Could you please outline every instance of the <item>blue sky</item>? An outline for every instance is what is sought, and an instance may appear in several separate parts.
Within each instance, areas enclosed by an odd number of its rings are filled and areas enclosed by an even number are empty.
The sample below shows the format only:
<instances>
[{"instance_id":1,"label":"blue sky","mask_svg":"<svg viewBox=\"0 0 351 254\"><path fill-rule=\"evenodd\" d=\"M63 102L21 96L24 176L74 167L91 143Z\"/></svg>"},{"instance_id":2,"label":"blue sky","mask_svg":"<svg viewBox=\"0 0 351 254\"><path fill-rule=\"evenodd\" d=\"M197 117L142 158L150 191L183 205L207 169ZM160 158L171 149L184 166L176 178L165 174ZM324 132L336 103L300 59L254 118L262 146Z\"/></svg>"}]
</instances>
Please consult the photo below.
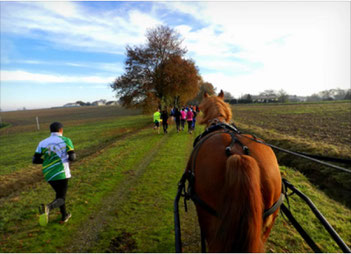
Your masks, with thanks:
<instances>
[{"instance_id":1,"label":"blue sky","mask_svg":"<svg viewBox=\"0 0 351 254\"><path fill-rule=\"evenodd\" d=\"M127 44L132 46L145 43L145 33L147 29L161 24L170 26L178 31L184 40L183 44L188 50L187 56L195 61L205 81L211 82L218 90L223 89L230 92L237 97L247 93L256 94L267 89L284 90L290 94L307 95L326 89L337 88L350 89L350 2L215 2L52 2L45 2L1 2L1 65L0 69L1 91L0 110L14 110L25 107L28 109L58 106L79 100L92 102L99 99L114 100L115 95L109 85L113 80L124 72L125 48Z\"/></svg>"}]
</instances>

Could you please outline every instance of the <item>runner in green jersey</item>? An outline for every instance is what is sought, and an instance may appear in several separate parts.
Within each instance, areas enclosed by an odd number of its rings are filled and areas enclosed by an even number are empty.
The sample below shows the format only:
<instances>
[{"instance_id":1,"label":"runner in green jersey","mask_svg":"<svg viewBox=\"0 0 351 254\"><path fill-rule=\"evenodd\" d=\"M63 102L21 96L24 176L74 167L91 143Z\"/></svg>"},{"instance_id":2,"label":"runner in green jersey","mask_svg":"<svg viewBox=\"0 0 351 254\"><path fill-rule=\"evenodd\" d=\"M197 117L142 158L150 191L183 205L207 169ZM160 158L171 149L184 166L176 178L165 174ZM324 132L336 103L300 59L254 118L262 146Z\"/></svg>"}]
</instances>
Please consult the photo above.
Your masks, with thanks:
<instances>
[{"instance_id":1,"label":"runner in green jersey","mask_svg":"<svg viewBox=\"0 0 351 254\"><path fill-rule=\"evenodd\" d=\"M69 161L75 160L75 154L72 142L69 138L62 136L63 132L63 126L60 122L55 122L50 125L51 136L40 142L33 157L33 164L43 164L43 174L46 180L56 192L56 199L48 205L42 204L39 209L41 214L39 218L39 223L44 226L48 223L50 210L59 207L62 215L61 223L67 222L71 216L71 214L66 212L65 200L67 191L68 180L71 176L69 166Z\"/></svg>"},{"instance_id":2,"label":"runner in green jersey","mask_svg":"<svg viewBox=\"0 0 351 254\"><path fill-rule=\"evenodd\" d=\"M159 129L161 120L161 116L160 109L158 109L153 115L154 125L155 123L154 128L155 129L157 128L159 134Z\"/></svg>"}]
</instances>

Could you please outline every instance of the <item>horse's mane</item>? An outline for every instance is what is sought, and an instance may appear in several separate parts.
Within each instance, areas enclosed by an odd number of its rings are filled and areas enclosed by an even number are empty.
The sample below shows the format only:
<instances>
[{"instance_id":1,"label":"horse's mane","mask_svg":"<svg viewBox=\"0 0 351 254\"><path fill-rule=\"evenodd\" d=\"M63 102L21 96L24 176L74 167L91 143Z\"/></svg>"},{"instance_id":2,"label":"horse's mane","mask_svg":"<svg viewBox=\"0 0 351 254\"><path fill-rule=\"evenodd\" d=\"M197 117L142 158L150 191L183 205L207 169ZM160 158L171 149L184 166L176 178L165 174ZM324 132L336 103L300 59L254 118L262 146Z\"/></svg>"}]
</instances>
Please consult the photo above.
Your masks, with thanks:
<instances>
[{"instance_id":1,"label":"horse's mane","mask_svg":"<svg viewBox=\"0 0 351 254\"><path fill-rule=\"evenodd\" d=\"M211 167L211 172L218 170L217 175L225 173L222 184L222 189L218 197L218 205L216 209L221 216L214 226L210 226L214 233L214 237L208 240L208 245L211 251L209 252L263 252L263 242L261 238L262 230L262 218L263 204L261 190L260 169L255 158L247 155L232 154L231 156L222 158L226 161L225 171L217 169L218 162L214 161L206 167ZM218 96L208 96L205 92L203 100L199 106L203 113L203 117L200 121L201 124L209 125L216 119L227 122L231 121L232 115L231 108L224 100L224 94L222 90ZM220 144L221 140L213 144ZM216 176L214 172L212 176Z\"/></svg>"},{"instance_id":2,"label":"horse's mane","mask_svg":"<svg viewBox=\"0 0 351 254\"><path fill-rule=\"evenodd\" d=\"M203 112L203 116L201 120L200 119L200 124L204 124L208 125L210 121L211 121L217 118L222 118L226 121L224 122L228 122L231 120L232 116L232 112L229 105L223 100L223 93L221 90L221 93L217 96L207 96L207 94L205 94L204 98L199 106L201 111Z\"/></svg>"}]
</instances>

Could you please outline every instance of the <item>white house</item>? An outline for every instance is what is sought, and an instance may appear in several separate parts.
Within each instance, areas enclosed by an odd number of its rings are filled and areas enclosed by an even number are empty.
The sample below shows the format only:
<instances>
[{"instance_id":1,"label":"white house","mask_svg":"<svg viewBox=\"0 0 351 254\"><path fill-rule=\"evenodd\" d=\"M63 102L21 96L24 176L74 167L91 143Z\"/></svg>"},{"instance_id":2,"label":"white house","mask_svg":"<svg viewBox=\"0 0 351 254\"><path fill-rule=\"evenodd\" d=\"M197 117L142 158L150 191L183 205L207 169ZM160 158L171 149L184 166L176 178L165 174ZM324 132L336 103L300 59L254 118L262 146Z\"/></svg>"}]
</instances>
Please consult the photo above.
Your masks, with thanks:
<instances>
[{"instance_id":1,"label":"white house","mask_svg":"<svg viewBox=\"0 0 351 254\"><path fill-rule=\"evenodd\" d=\"M102 100L96 101L95 101L91 104L94 106L102 106L106 105L106 100L100 99Z\"/></svg>"},{"instance_id":2,"label":"white house","mask_svg":"<svg viewBox=\"0 0 351 254\"><path fill-rule=\"evenodd\" d=\"M76 103L68 103L63 106L64 107L80 107L80 105Z\"/></svg>"},{"instance_id":3,"label":"white house","mask_svg":"<svg viewBox=\"0 0 351 254\"><path fill-rule=\"evenodd\" d=\"M105 105L112 106L118 105L120 104L116 101L109 101L105 103L107 104Z\"/></svg>"}]
</instances>

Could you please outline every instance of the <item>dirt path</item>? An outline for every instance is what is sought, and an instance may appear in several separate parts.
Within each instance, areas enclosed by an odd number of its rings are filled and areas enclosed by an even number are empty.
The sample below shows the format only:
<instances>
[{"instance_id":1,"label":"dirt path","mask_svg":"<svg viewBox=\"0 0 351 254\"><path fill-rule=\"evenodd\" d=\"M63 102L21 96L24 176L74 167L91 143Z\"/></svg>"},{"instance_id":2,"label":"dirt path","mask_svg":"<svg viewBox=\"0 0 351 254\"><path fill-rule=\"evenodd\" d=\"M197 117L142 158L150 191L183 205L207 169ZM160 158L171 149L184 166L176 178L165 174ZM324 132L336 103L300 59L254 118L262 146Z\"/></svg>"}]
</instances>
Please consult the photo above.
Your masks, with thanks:
<instances>
[{"instance_id":1,"label":"dirt path","mask_svg":"<svg viewBox=\"0 0 351 254\"><path fill-rule=\"evenodd\" d=\"M195 204L190 199L187 203L188 211L185 213L184 208L183 198L181 198L179 205L180 218L181 226L181 236L183 252L186 253L197 253L201 252L201 239L200 234L201 234L197 216ZM188 145L188 151L192 151L193 147L193 143L191 139Z\"/></svg>"},{"instance_id":2,"label":"dirt path","mask_svg":"<svg viewBox=\"0 0 351 254\"><path fill-rule=\"evenodd\" d=\"M165 143L169 136L164 135L160 140L150 151L143 159L137 166L136 164L135 170L129 172L125 179L117 186L115 190L110 192L110 193L102 202L100 206L100 210L94 213L90 216L91 220L85 221L81 228L77 232L72 238L72 242L66 245L68 247L63 250L59 250L66 252L87 252L92 245L96 242L98 235L109 222L115 214L113 213L120 205L124 203L128 196L130 192L130 188L133 184L144 172L147 167L154 157L158 152L159 148Z\"/></svg>"}]
</instances>

